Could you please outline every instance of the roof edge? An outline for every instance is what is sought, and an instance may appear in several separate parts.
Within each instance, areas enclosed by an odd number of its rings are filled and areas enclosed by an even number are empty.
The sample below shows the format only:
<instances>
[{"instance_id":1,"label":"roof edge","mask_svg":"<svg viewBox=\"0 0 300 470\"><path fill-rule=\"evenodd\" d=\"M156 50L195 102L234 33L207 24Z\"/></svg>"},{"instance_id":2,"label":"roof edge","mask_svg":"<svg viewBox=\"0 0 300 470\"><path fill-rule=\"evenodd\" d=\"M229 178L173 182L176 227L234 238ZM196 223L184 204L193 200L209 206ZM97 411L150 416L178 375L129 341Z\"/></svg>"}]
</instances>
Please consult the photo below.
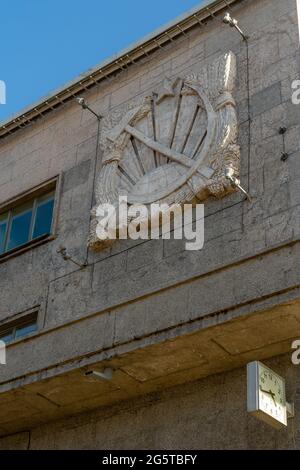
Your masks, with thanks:
<instances>
[{"instance_id":1,"label":"roof edge","mask_svg":"<svg viewBox=\"0 0 300 470\"><path fill-rule=\"evenodd\" d=\"M126 69L137 60L142 58L163 47L163 45L177 38L196 25L202 26L202 22L211 17L219 11L229 6L238 0L206 0L205 2L191 9L159 28L153 32L106 59L99 64L83 73L34 103L28 106L19 112L9 117L7 120L0 122L0 139L26 126L47 113L59 107L71 99L83 92L106 80L111 75Z\"/></svg>"}]
</instances>

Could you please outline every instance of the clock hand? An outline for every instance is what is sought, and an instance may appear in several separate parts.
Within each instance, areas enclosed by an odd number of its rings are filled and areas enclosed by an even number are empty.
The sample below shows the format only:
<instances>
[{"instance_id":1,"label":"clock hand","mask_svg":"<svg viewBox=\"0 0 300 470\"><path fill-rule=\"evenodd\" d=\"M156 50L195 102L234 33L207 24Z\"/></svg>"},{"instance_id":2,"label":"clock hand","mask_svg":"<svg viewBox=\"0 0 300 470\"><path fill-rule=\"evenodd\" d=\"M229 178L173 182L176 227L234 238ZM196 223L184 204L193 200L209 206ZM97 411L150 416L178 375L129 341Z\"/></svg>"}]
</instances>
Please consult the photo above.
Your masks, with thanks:
<instances>
[{"instance_id":1,"label":"clock hand","mask_svg":"<svg viewBox=\"0 0 300 470\"><path fill-rule=\"evenodd\" d=\"M272 397L273 400L276 408L277 405L276 404L275 397L275 393L270 390L270 392L269 392Z\"/></svg>"},{"instance_id":2,"label":"clock hand","mask_svg":"<svg viewBox=\"0 0 300 470\"><path fill-rule=\"evenodd\" d=\"M270 389L269 391L264 389L263 389L260 385L260 390L265 393L272 395L272 393Z\"/></svg>"},{"instance_id":3,"label":"clock hand","mask_svg":"<svg viewBox=\"0 0 300 470\"><path fill-rule=\"evenodd\" d=\"M277 406L276 404L275 397L275 393L270 389L269 391L264 389L260 386L260 390L263 392L268 394L271 395L272 398L274 402L275 406Z\"/></svg>"}]
</instances>

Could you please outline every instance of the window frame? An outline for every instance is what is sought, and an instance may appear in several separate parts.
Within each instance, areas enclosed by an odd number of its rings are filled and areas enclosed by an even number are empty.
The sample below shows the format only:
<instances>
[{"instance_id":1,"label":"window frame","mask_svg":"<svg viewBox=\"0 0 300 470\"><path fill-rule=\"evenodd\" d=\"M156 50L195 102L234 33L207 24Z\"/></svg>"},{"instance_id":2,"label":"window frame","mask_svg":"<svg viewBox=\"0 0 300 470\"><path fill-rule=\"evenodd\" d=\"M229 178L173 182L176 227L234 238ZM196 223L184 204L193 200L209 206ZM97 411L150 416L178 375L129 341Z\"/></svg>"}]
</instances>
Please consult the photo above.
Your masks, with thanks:
<instances>
[{"instance_id":1,"label":"window frame","mask_svg":"<svg viewBox=\"0 0 300 470\"><path fill-rule=\"evenodd\" d=\"M40 328L39 315L39 307L35 307L29 311L23 313L12 320L8 319L0 323L0 336L3 337L4 335L13 333L12 335L12 339L6 343L7 347L17 342L25 340L39 333ZM29 333L19 337L16 336L16 331L21 328L34 322L37 328L33 331L29 332Z\"/></svg>"},{"instance_id":2,"label":"window frame","mask_svg":"<svg viewBox=\"0 0 300 470\"><path fill-rule=\"evenodd\" d=\"M15 341L24 339L25 338L38 331L38 328L37 321L31 320L24 321L20 324L17 324L2 331L0 331L0 341L4 336L8 335L12 335L12 339L6 344L10 344ZM16 334L19 329L25 326L32 325L30 324L34 324L36 325L36 329L22 336L17 336Z\"/></svg>"},{"instance_id":3,"label":"window frame","mask_svg":"<svg viewBox=\"0 0 300 470\"><path fill-rule=\"evenodd\" d=\"M5 233L5 244L6 244L12 216L13 210L29 201L33 200L33 205L32 209L33 213L30 229L30 235L32 236L34 228L38 198L52 191L54 192L54 201L52 215L52 220L50 233L29 240L25 243L4 252L0 254L0 263L13 256L18 255L36 246L52 240L56 238L58 211L58 195L60 194L61 182L60 176L55 176L55 177L15 197L10 200L0 204L0 216L7 212L9 213Z\"/></svg>"}]
</instances>

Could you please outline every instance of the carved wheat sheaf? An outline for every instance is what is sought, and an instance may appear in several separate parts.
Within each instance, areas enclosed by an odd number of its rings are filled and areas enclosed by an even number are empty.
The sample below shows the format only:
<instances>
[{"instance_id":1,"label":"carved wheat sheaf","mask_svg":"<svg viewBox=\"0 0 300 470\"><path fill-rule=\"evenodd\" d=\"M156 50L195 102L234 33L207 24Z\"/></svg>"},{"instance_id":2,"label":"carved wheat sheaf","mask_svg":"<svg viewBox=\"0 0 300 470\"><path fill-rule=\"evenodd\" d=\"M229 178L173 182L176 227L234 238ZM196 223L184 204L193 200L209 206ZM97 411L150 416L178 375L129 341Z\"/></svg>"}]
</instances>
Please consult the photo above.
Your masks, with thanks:
<instances>
[{"instance_id":1,"label":"carved wheat sheaf","mask_svg":"<svg viewBox=\"0 0 300 470\"><path fill-rule=\"evenodd\" d=\"M97 219L95 215L97 207L105 202L118 206L119 196L126 195L129 204L174 203L185 203L193 201L204 201L210 194L220 198L233 190L225 175L225 167L229 165L234 168L237 178L239 174L240 151L237 145L237 124L236 105L232 94L235 86L236 70L236 59L234 53L230 52L221 56L212 63L204 67L197 73L190 74L184 78L177 77L173 79L165 78L159 89L154 91L152 95L137 100L110 113L103 121L100 144L104 154L102 167L98 176L95 189L96 205L92 212L93 216L89 243L94 246L99 245L96 234Z\"/></svg>"}]
</instances>

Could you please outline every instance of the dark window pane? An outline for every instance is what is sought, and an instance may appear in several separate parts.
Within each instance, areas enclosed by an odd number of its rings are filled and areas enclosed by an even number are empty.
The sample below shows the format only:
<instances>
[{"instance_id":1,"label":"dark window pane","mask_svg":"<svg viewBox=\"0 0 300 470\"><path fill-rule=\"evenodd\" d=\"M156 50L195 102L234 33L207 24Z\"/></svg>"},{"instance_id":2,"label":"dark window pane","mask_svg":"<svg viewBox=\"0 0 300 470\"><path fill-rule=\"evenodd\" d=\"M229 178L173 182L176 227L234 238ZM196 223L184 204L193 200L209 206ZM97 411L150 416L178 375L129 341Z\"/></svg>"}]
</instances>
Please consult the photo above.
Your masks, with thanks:
<instances>
[{"instance_id":1,"label":"dark window pane","mask_svg":"<svg viewBox=\"0 0 300 470\"><path fill-rule=\"evenodd\" d=\"M29 240L32 211L32 202L21 206L13 211L7 250L10 250L21 245L26 243Z\"/></svg>"},{"instance_id":2,"label":"dark window pane","mask_svg":"<svg viewBox=\"0 0 300 470\"><path fill-rule=\"evenodd\" d=\"M0 216L0 254L4 252L4 246L5 238L7 223L8 213L1 215Z\"/></svg>"},{"instance_id":3,"label":"dark window pane","mask_svg":"<svg viewBox=\"0 0 300 470\"><path fill-rule=\"evenodd\" d=\"M0 340L6 342L4 343L8 343L14 339L13 330L9 330L4 333L0 334Z\"/></svg>"},{"instance_id":4,"label":"dark window pane","mask_svg":"<svg viewBox=\"0 0 300 470\"><path fill-rule=\"evenodd\" d=\"M36 238L46 234L50 234L51 230L53 210L54 203L54 199L53 195L49 196L42 198L41 197L38 201L36 212L35 222L33 234L32 238Z\"/></svg>"},{"instance_id":5,"label":"dark window pane","mask_svg":"<svg viewBox=\"0 0 300 470\"><path fill-rule=\"evenodd\" d=\"M18 338L25 336L37 330L37 326L36 322L31 322L33 323L25 324L16 328L15 337Z\"/></svg>"}]
</instances>

